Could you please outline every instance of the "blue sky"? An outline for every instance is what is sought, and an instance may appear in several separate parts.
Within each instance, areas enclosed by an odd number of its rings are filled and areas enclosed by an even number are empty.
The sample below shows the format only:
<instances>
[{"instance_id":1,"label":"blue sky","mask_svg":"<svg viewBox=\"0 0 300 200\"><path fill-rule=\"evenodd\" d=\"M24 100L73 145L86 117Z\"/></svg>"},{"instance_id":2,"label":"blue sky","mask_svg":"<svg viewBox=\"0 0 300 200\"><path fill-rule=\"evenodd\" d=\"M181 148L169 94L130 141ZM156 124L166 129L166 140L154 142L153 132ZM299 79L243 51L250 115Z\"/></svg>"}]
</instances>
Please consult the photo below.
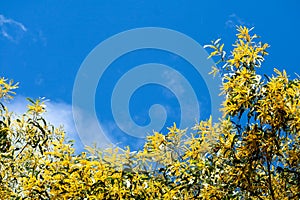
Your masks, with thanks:
<instances>
[{"instance_id":1,"label":"blue sky","mask_svg":"<svg viewBox=\"0 0 300 200\"><path fill-rule=\"evenodd\" d=\"M235 36L235 25L255 26L254 32L261 35L263 41L270 44L269 55L259 73L271 74L274 67L287 70L291 77L295 77L294 73L300 74L298 59L299 55L300 15L299 9L300 5L297 1L202 1L124 1L53 1L0 1L0 76L11 78L20 83L16 100L11 106L13 110L24 110L24 97L45 97L50 100L48 118L56 124L64 124L67 132L71 132L70 137L75 139L76 146L81 149L82 145L74 127L72 119L72 91L76 75L82 63L89 53L101 42L118 33L135 28L152 27L159 27L171 29L182 33L192 38L203 46L212 40L221 37L226 44L232 44ZM137 52L132 52L121 57L112 64L99 83L95 97L97 116L107 129L111 130L112 117L110 111L109 99L115 83L121 76L133 66L145 63L154 62L165 64L179 70L188 77L193 87L197 90L197 96L200 103L201 119L207 118L210 114L208 107L211 106L208 90L200 76L195 74L186 61L175 55L161 51L148 49ZM142 125L149 123L148 111L151 105L156 103L164 105L170 116L164 129L178 119L180 111L178 102L170 90L153 84L148 84L136 91L131 98L130 107L132 116L137 124ZM110 138L115 143L122 141L124 145L130 145L134 148L138 148L141 141L131 138L122 140L118 132L111 132ZM94 129L87 127L87 132Z\"/></svg>"}]
</instances>

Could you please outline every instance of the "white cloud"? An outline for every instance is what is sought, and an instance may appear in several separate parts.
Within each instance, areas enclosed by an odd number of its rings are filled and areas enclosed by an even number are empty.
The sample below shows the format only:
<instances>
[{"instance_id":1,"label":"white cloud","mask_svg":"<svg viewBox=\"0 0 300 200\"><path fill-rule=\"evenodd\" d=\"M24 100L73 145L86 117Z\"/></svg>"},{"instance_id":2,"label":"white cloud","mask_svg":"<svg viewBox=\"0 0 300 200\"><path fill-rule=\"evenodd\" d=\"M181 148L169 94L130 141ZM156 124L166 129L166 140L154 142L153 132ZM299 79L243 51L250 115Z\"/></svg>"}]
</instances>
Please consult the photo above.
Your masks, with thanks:
<instances>
[{"instance_id":1,"label":"white cloud","mask_svg":"<svg viewBox=\"0 0 300 200\"><path fill-rule=\"evenodd\" d=\"M249 26L253 26L253 24L250 24L248 23L243 19L236 14L234 13L228 16L228 20L225 23L226 27L231 28L236 28L234 27L242 25Z\"/></svg>"},{"instance_id":2,"label":"white cloud","mask_svg":"<svg viewBox=\"0 0 300 200\"><path fill-rule=\"evenodd\" d=\"M8 18L7 19L4 15L0 14L0 36L1 36L11 41L16 42L21 38L24 32L27 32L27 28L21 23L12 19Z\"/></svg>"}]
</instances>

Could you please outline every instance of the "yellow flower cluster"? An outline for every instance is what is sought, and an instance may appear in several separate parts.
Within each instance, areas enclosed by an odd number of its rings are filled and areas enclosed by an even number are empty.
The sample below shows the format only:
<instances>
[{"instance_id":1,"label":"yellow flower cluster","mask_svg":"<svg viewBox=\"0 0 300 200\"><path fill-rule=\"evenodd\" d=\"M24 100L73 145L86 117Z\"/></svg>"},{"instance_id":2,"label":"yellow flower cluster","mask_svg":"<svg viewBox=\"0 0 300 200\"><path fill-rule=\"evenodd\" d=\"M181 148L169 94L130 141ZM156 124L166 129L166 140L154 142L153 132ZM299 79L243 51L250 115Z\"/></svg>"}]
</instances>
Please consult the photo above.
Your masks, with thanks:
<instances>
[{"instance_id":1,"label":"yellow flower cluster","mask_svg":"<svg viewBox=\"0 0 300 200\"><path fill-rule=\"evenodd\" d=\"M243 65L246 66L252 67L253 66L259 67L264 59L263 56L267 55L266 49L270 46L267 43L263 44L254 42L254 39L258 38L258 37L255 33L252 37L249 33L252 29L248 30L250 29L241 26L237 29L239 33L237 35L238 38L233 46L235 47L232 52L231 56L232 58L228 60L227 61L228 64L237 68L238 68Z\"/></svg>"},{"instance_id":2,"label":"yellow flower cluster","mask_svg":"<svg viewBox=\"0 0 300 200\"><path fill-rule=\"evenodd\" d=\"M0 99L4 98L8 99L12 99L12 98L15 93L15 92L11 90L13 90L17 88L18 88L18 83L14 84L12 80L8 82L7 83L7 79L6 79L2 77L1 79L0 77Z\"/></svg>"}]
</instances>

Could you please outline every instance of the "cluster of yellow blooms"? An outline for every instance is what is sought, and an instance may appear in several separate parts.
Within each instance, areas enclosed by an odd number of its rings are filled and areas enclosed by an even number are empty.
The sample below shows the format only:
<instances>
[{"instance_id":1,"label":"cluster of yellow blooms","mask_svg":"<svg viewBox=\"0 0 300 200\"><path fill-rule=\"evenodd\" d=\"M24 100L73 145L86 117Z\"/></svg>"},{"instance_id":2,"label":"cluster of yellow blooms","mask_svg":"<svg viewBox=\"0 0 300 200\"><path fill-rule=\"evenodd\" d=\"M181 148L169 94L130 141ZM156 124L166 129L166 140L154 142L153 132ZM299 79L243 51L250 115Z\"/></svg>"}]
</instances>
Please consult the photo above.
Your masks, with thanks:
<instances>
[{"instance_id":1,"label":"cluster of yellow blooms","mask_svg":"<svg viewBox=\"0 0 300 200\"><path fill-rule=\"evenodd\" d=\"M1 102L0 113L0 199L273 199L300 199L300 79L289 80L285 71L281 72L275 69L276 76L268 77L266 81L256 74L255 68L260 67L268 45L255 42L257 35L250 35L250 30L245 27L238 27L237 40L229 58L225 58L224 45L218 40L207 46L213 49L211 56L221 56L220 62L225 62L224 68L219 69L215 66L213 71L219 70L225 72L223 85L221 91L226 97L223 103L223 118L217 123L213 124L211 118L206 121L201 121L190 130L179 130L175 123L166 134L156 132L148 137L143 149L132 153L129 149L110 148L105 150L87 147L88 152L76 155L71 143L65 141L65 132L60 128L56 128L45 121L42 113L46 111L43 99L29 100L28 111L20 117L10 112ZM2 78L0 82L0 99L9 99L17 85Z\"/></svg>"},{"instance_id":2,"label":"cluster of yellow blooms","mask_svg":"<svg viewBox=\"0 0 300 200\"><path fill-rule=\"evenodd\" d=\"M4 98L9 99L13 98L11 97L16 93L12 90L15 89L18 87L18 84L13 84L13 81L12 80L8 82L7 81L4 77L0 78L0 99Z\"/></svg>"}]
</instances>

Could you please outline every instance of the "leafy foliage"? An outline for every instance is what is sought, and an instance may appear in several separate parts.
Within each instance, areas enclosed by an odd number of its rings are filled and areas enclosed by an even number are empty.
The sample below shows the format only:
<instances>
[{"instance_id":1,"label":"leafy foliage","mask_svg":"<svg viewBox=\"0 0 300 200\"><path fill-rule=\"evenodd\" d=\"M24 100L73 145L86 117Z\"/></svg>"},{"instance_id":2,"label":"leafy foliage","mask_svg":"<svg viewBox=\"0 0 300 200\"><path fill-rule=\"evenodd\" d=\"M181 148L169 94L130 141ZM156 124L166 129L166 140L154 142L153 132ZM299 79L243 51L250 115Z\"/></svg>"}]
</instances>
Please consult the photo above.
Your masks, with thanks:
<instances>
[{"instance_id":1,"label":"leafy foliage","mask_svg":"<svg viewBox=\"0 0 300 200\"><path fill-rule=\"evenodd\" d=\"M219 56L221 67L214 66L212 73L222 72L223 81L221 93L226 96L222 106L223 118L213 125L211 118L206 121L201 121L190 130L179 130L174 123L166 135L156 132L148 138L142 150L132 153L129 148L125 149L113 148L103 150L87 147L88 153L75 154L71 143L65 142L65 134L62 128L55 128L42 117L46 109L43 99L33 100L29 99L28 112L18 116L10 112L1 102L0 117L0 198L5 199L157 199L300 199L300 79L289 80L285 71L274 70L276 75L265 79L256 73L256 68L261 67L267 49L270 45L256 42L258 35L250 35L250 30L245 27L238 27L237 39L228 58L220 39L205 47L213 49L211 56ZM4 100L11 99L17 85L2 78L0 82L0 98Z\"/></svg>"}]
</instances>

